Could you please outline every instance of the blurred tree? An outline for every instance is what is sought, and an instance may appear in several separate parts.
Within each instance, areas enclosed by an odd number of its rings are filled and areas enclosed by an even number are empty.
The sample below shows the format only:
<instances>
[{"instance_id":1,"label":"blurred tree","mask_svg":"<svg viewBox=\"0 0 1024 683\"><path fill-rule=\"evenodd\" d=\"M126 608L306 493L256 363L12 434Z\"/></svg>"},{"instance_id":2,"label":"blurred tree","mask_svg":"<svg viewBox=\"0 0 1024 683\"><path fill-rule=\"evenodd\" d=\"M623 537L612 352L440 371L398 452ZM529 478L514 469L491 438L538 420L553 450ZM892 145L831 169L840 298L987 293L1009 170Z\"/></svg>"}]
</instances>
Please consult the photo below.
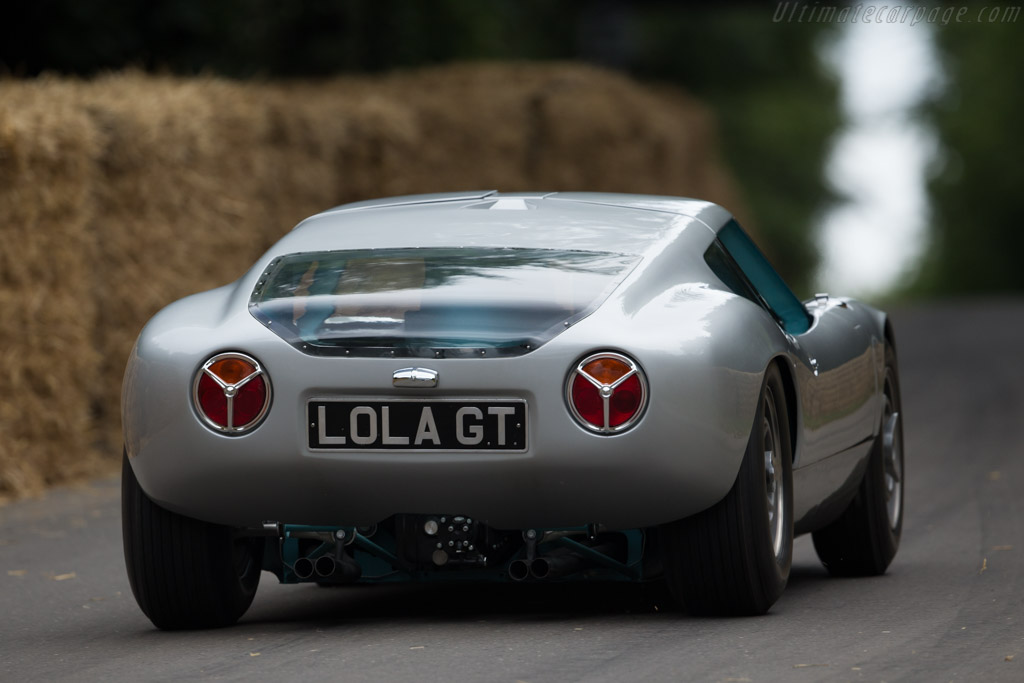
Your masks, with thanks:
<instances>
[{"instance_id":1,"label":"blurred tree","mask_svg":"<svg viewBox=\"0 0 1024 683\"><path fill-rule=\"evenodd\" d=\"M944 67L948 81L946 92L932 102L926 113L935 127L942 147L942 158L929 188L933 210L933 243L914 289L919 293L938 294L1024 290L1024 270L1021 266L1021 256L1024 252L1024 198L1024 169L1019 156L1024 149L1024 126L1019 119L1024 108L1024 93L1017 80L1024 69L1021 26L1015 22L986 24L952 23L936 26L938 44L944 55Z\"/></svg>"},{"instance_id":2,"label":"blurred tree","mask_svg":"<svg viewBox=\"0 0 1024 683\"><path fill-rule=\"evenodd\" d=\"M598 0L588 3L550 0L343 0L91 0L37 0L7 5L0 23L0 69L28 78L47 70L86 76L127 65L186 74L208 71L234 77L306 77L348 72L378 72L395 68L473 59L580 59L631 72L634 76L678 84L711 106L718 121L726 160L737 179L764 246L784 277L802 294L818 260L811 232L816 216L831 199L821 173L831 136L838 126L837 88L816 57L818 45L836 29L830 24L772 22L772 5L690 5L667 0Z\"/></svg>"},{"instance_id":3,"label":"blurred tree","mask_svg":"<svg viewBox=\"0 0 1024 683\"><path fill-rule=\"evenodd\" d=\"M835 200L822 172L832 138L839 126L838 86L817 55L822 42L838 36L833 24L769 23L768 8L760 5L690 6L682 10L673 3L653 3L639 18L643 39L631 64L637 74L677 82L714 107L720 127L720 136L728 167L734 172L751 210L762 245L783 277L804 296L819 258L812 232L815 221L827 204Z\"/></svg>"}]
</instances>

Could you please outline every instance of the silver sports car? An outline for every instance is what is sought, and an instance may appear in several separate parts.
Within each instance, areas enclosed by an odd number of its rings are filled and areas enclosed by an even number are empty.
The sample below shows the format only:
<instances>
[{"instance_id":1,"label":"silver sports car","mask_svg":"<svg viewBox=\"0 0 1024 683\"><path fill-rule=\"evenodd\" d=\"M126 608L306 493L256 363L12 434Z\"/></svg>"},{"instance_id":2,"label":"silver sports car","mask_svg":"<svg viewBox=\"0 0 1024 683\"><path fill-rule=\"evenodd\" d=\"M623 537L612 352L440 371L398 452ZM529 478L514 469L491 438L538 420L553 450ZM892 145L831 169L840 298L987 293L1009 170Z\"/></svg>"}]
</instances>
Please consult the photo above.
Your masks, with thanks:
<instances>
[{"instance_id":1,"label":"silver sports car","mask_svg":"<svg viewBox=\"0 0 1024 683\"><path fill-rule=\"evenodd\" d=\"M788 581L794 535L811 532L821 562L834 574L881 574L893 558L901 535L903 455L896 345L886 314L862 303L823 294L801 303L726 209L700 200L622 194L468 192L404 197L344 205L304 220L231 285L181 299L162 310L142 330L127 366L124 384L123 533L129 580L142 611L161 629L230 625L249 607L264 569L285 583L495 580L521 582L570 580L664 582L679 605L696 614L760 614L772 607Z\"/></svg>"}]
</instances>

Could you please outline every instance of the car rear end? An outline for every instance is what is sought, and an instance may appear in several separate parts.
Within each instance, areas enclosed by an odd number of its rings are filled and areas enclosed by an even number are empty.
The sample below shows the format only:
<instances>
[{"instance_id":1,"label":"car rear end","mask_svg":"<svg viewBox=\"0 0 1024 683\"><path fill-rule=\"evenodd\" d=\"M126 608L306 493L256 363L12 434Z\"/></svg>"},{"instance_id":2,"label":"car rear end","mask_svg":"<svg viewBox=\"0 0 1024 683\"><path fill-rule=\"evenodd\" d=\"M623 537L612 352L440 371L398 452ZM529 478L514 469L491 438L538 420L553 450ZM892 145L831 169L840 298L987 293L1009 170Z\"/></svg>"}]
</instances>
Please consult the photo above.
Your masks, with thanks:
<instances>
[{"instance_id":1,"label":"car rear end","mask_svg":"<svg viewBox=\"0 0 1024 683\"><path fill-rule=\"evenodd\" d=\"M643 580L647 529L709 507L730 488L746 441L748 421L721 417L722 394L759 383L757 377L711 365L701 316L711 309L703 289L686 284L695 274L679 270L691 245L662 243L635 248L545 246L536 235L525 246L434 246L290 250L265 260L236 284L179 301L158 314L141 333L126 372L123 399L127 477L138 485L137 494L168 515L230 530L238 538L266 539L260 563L283 581L334 583L417 579L553 579L565 576ZM662 237L686 233L697 243L711 240L704 225L682 220ZM677 320L666 319L665 301L676 307ZM666 266L677 279L663 283Z\"/></svg>"}]
</instances>

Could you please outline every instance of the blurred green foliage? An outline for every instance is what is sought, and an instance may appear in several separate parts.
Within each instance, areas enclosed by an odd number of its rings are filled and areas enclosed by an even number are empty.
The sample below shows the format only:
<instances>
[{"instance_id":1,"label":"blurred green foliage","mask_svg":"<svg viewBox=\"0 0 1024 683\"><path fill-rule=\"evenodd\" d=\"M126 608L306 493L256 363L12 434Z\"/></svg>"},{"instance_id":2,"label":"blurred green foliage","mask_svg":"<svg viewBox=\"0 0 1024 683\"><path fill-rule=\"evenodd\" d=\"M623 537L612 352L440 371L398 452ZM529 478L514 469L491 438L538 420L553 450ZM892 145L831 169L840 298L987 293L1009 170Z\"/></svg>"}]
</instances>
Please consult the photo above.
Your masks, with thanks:
<instances>
[{"instance_id":1,"label":"blurred green foliage","mask_svg":"<svg viewBox=\"0 0 1024 683\"><path fill-rule=\"evenodd\" d=\"M816 55L822 42L836 39L837 31L832 24L770 23L769 5L686 6L684 10L672 4L655 5L640 16L644 41L632 65L634 73L679 83L712 106L720 126L720 140L729 169L733 170L754 219L756 231L774 265L799 294L805 297L818 259L813 230L817 219L834 198L821 172L833 137L841 122L838 103L838 85Z\"/></svg>"},{"instance_id":2,"label":"blurred green foliage","mask_svg":"<svg viewBox=\"0 0 1024 683\"><path fill-rule=\"evenodd\" d=\"M1020 160L1024 147L1024 90L1019 79L1024 71L1021 19L1017 22L988 24L956 23L936 26L938 45L943 56L947 82L945 92L930 103L925 114L935 128L942 147L939 163L929 188L933 212L933 243L913 292L923 294L1024 291L1024 267L1020 266L1024 245L1024 165Z\"/></svg>"},{"instance_id":3,"label":"blurred green foliage","mask_svg":"<svg viewBox=\"0 0 1024 683\"><path fill-rule=\"evenodd\" d=\"M579 59L627 71L638 78L676 83L709 105L715 114L726 162L737 180L758 237L783 276L803 295L818 260L811 228L831 199L821 172L831 137L839 125L836 85L820 64L816 48L837 30L831 24L773 23L774 5L692 5L665 0L575 2L567 0L215 0L37 0L7 5L0 23L0 65L15 76L33 76L45 71L84 75L130 66L188 74L210 72L238 78L322 76L344 72L370 72L462 60L489 59Z\"/></svg>"}]
</instances>

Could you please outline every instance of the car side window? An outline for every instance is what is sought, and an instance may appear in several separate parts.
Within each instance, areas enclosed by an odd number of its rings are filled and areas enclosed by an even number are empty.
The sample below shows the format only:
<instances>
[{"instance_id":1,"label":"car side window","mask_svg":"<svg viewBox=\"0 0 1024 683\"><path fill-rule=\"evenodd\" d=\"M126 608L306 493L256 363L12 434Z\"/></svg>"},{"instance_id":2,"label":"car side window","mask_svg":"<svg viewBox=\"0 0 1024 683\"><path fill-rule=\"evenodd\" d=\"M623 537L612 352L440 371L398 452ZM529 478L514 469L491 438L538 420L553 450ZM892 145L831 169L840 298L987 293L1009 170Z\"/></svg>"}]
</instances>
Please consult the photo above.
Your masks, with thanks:
<instances>
[{"instance_id":1,"label":"car side window","mask_svg":"<svg viewBox=\"0 0 1024 683\"><path fill-rule=\"evenodd\" d=\"M774 314L786 331L792 334L802 334L809 329L811 319L803 305L778 274L754 243L735 220L731 220L718 232L718 240L752 286Z\"/></svg>"},{"instance_id":2,"label":"car side window","mask_svg":"<svg viewBox=\"0 0 1024 683\"><path fill-rule=\"evenodd\" d=\"M756 293L735 262L725 251L720 242L716 239L708 248L704 255L705 261L717 277L733 292L760 306L767 308L767 304Z\"/></svg>"}]
</instances>

